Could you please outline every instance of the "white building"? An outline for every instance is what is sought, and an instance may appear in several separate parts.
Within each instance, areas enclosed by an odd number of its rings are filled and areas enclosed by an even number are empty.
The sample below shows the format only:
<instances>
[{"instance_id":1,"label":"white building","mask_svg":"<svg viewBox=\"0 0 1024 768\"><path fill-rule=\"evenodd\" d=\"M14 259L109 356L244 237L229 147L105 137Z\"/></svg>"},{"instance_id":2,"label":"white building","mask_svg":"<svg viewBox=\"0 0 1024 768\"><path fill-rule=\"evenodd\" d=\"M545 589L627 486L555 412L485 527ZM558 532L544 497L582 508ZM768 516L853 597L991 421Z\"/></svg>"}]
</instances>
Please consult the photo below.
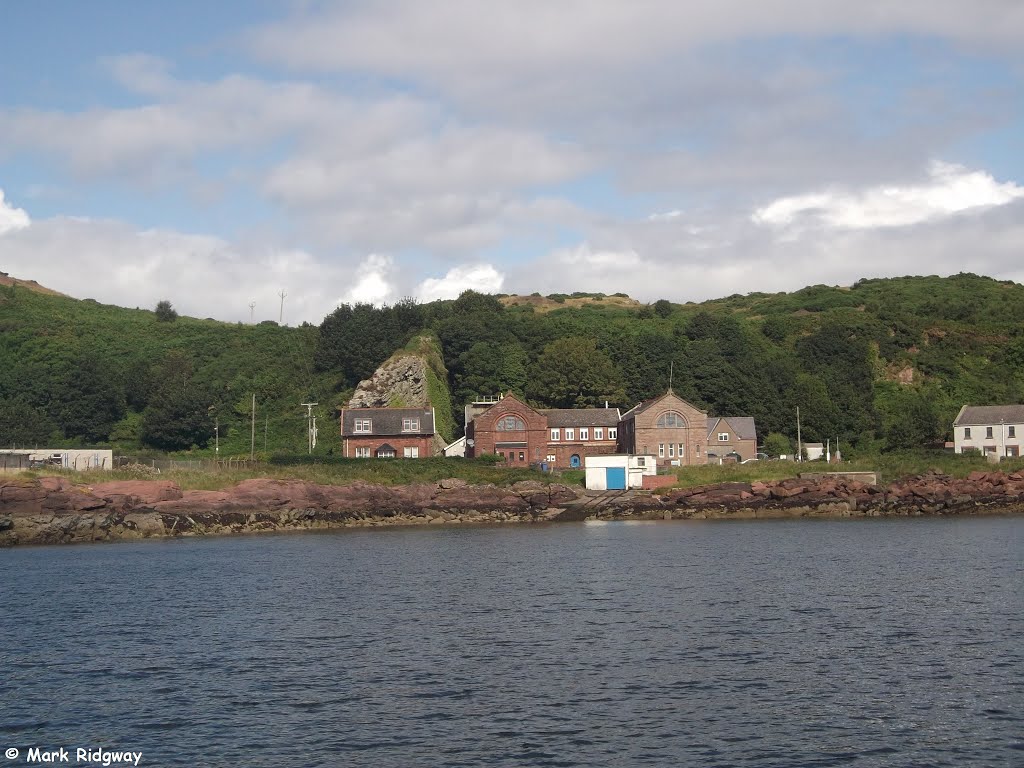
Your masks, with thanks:
<instances>
[{"instance_id":1,"label":"white building","mask_svg":"<svg viewBox=\"0 0 1024 768\"><path fill-rule=\"evenodd\" d=\"M590 490L621 490L643 487L643 476L648 475L656 475L657 465L654 455L616 454L585 456L586 488Z\"/></svg>"},{"instance_id":2,"label":"white building","mask_svg":"<svg viewBox=\"0 0 1024 768\"><path fill-rule=\"evenodd\" d=\"M954 441L954 452L958 454L978 452L998 460L1004 457L1017 457L1021 455L1021 447L1024 442L1024 405L988 406L972 406L964 405L953 423Z\"/></svg>"},{"instance_id":3,"label":"white building","mask_svg":"<svg viewBox=\"0 0 1024 768\"><path fill-rule=\"evenodd\" d=\"M83 471L93 469L111 470L113 466L112 450L106 449L70 449L57 448L53 449L18 449L0 450L0 470L18 470L45 467L51 467Z\"/></svg>"}]
</instances>

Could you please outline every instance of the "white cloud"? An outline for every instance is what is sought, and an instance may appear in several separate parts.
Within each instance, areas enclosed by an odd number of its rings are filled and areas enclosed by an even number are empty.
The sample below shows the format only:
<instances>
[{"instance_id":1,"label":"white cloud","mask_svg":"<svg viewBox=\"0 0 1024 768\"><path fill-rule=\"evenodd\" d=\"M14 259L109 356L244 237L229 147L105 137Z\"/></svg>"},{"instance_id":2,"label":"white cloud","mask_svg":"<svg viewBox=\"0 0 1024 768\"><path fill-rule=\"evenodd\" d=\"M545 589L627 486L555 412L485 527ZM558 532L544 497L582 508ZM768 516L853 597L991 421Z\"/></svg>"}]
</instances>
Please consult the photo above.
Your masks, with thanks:
<instances>
[{"instance_id":1,"label":"white cloud","mask_svg":"<svg viewBox=\"0 0 1024 768\"><path fill-rule=\"evenodd\" d=\"M395 297L395 289L389 279L394 272L394 263L392 257L385 255L371 254L365 261L357 267L355 284L343 295L338 304L345 303L350 304L363 303L380 305L393 301Z\"/></svg>"},{"instance_id":2,"label":"white cloud","mask_svg":"<svg viewBox=\"0 0 1024 768\"><path fill-rule=\"evenodd\" d=\"M0 236L7 232L22 229L28 227L31 222L29 216L24 209L17 208L7 203L4 198L4 191L0 188Z\"/></svg>"},{"instance_id":3,"label":"white cloud","mask_svg":"<svg viewBox=\"0 0 1024 768\"><path fill-rule=\"evenodd\" d=\"M999 183L987 172L970 170L958 165L935 162L930 169L928 182L923 184L879 186L857 193L830 191L781 198L755 211L752 218L755 223L782 227L814 220L831 227L849 229L865 229L913 225L972 209L1004 205L1024 196L1024 188L1012 182Z\"/></svg>"},{"instance_id":4,"label":"white cloud","mask_svg":"<svg viewBox=\"0 0 1024 768\"><path fill-rule=\"evenodd\" d=\"M443 278L429 278L423 281L415 291L421 301L426 302L444 299L455 299L465 290L473 290L483 293L500 293L506 277L491 264L476 264L474 265L460 265L449 270Z\"/></svg>"},{"instance_id":5,"label":"white cloud","mask_svg":"<svg viewBox=\"0 0 1024 768\"><path fill-rule=\"evenodd\" d=\"M216 237L161 230L136 231L124 222L65 217L34 220L31 226L5 232L2 242L3 269L16 277L35 280L48 287L77 298L89 298L119 306L152 309L160 299L169 299L181 314L230 321L250 322L249 302L255 302L253 320L277 320L281 315L279 291L286 290L283 319L288 325L306 321L318 324L334 307L337 287L352 282L352 269L321 262L305 251L263 244L237 245Z\"/></svg>"}]
</instances>

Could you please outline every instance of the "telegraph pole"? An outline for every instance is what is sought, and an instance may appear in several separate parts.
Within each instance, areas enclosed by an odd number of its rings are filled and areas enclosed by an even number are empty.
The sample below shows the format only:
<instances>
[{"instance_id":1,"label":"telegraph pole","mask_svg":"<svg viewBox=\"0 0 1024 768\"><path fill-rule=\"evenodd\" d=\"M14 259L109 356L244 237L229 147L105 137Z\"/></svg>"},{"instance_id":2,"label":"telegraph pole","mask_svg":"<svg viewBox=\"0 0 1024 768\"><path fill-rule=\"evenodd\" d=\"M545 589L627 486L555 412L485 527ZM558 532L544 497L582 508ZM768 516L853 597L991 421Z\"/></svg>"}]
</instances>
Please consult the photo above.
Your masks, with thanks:
<instances>
[{"instance_id":1,"label":"telegraph pole","mask_svg":"<svg viewBox=\"0 0 1024 768\"><path fill-rule=\"evenodd\" d=\"M279 321L279 325L283 323L283 307L284 299L287 295L285 291L282 289L279 294L281 300L280 302Z\"/></svg>"},{"instance_id":2,"label":"telegraph pole","mask_svg":"<svg viewBox=\"0 0 1024 768\"><path fill-rule=\"evenodd\" d=\"M252 398L251 421L251 442L250 461L254 460L255 430L255 418L256 400L255 393L253 393Z\"/></svg>"},{"instance_id":3,"label":"telegraph pole","mask_svg":"<svg viewBox=\"0 0 1024 768\"><path fill-rule=\"evenodd\" d=\"M797 423L798 449L797 460L798 462L802 461L802 451L801 434L800 415L799 408L798 405L796 409Z\"/></svg>"},{"instance_id":4,"label":"telegraph pole","mask_svg":"<svg viewBox=\"0 0 1024 768\"><path fill-rule=\"evenodd\" d=\"M307 423L308 451L311 455L312 450L316 445L316 431L315 418L312 413L312 408L319 404L316 402L312 402L308 403L300 403L307 408Z\"/></svg>"}]
</instances>

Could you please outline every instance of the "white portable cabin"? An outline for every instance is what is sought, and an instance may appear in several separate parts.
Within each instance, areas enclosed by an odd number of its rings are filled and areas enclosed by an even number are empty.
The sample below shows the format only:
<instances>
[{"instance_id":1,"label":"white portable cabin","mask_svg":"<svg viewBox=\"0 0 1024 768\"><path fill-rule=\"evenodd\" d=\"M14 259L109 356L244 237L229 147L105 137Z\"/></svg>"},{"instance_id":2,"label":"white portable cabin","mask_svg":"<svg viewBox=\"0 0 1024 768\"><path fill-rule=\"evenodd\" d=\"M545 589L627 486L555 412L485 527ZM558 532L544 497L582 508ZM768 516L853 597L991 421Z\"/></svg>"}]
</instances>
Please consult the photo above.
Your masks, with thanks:
<instances>
[{"instance_id":1,"label":"white portable cabin","mask_svg":"<svg viewBox=\"0 0 1024 768\"><path fill-rule=\"evenodd\" d=\"M587 490L623 490L643 487L643 476L656 474L657 469L656 458L652 455L618 454L605 454L585 457L586 486Z\"/></svg>"}]
</instances>

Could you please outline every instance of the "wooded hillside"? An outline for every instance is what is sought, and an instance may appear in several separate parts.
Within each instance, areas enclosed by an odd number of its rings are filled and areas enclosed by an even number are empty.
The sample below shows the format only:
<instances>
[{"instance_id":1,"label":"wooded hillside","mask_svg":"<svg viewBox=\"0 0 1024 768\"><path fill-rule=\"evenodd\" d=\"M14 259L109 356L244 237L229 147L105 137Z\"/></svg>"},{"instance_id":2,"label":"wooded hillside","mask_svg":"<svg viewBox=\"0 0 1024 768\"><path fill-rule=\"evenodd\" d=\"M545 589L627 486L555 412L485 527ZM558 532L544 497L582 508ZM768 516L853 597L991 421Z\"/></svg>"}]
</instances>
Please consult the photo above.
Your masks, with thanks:
<instances>
[{"instance_id":1,"label":"wooded hillside","mask_svg":"<svg viewBox=\"0 0 1024 768\"><path fill-rule=\"evenodd\" d=\"M256 449L305 452L305 402L320 402L320 453L337 445L332 412L382 362L424 329L439 338L455 417L471 397L513 391L546 408L611 404L625 409L667 388L671 369L675 392L716 415L753 415L763 440L772 432L776 441L796 437L796 407L800 406L804 440L841 439L846 446L862 452L913 447L944 439L961 404L1024 402L1024 327L1017 314L1024 301L1024 286L964 273L950 278L927 277L863 280L848 288L814 286L793 293L736 295L700 304L638 304L599 294L554 295L538 302L468 293L455 300L420 305L409 299L391 307L341 306L317 327L281 328L270 321L254 326L163 315L31 292L23 287L0 287L0 445L112 443L120 450L213 448L213 424L219 424L222 455L249 453L251 397L257 395Z\"/></svg>"}]
</instances>

